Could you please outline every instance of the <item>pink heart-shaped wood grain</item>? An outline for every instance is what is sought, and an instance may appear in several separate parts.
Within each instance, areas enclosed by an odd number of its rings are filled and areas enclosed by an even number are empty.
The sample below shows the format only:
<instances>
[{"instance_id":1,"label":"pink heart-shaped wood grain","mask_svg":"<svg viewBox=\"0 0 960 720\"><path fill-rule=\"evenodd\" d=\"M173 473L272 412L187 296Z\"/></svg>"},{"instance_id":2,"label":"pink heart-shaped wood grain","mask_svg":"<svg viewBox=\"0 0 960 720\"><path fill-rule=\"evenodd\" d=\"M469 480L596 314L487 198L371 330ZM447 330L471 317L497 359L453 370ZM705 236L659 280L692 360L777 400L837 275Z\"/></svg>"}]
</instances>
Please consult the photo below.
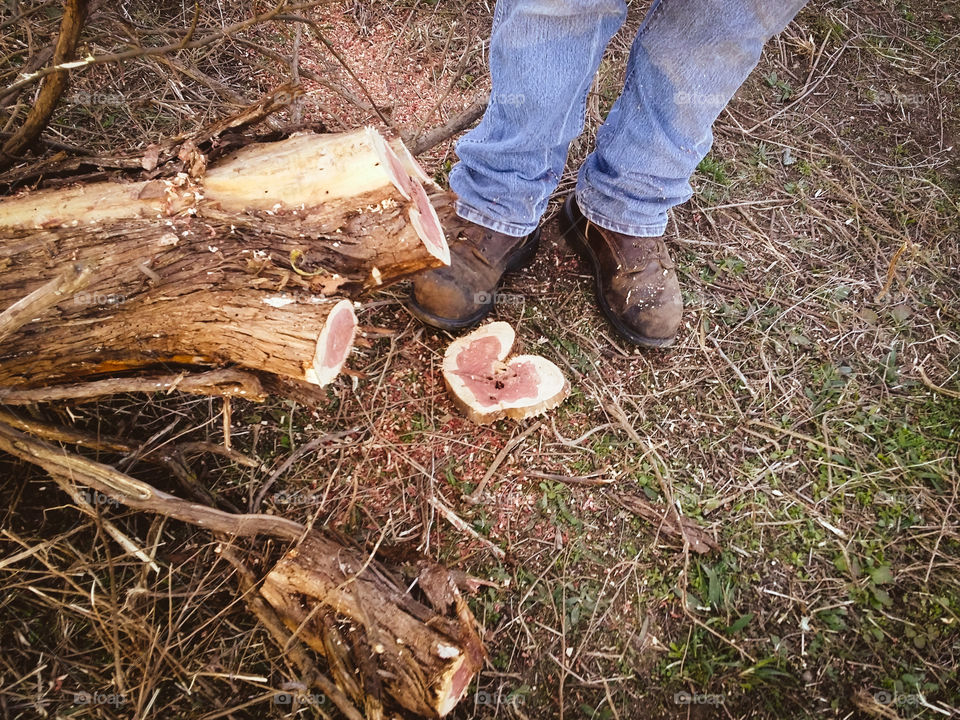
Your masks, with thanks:
<instances>
[{"instance_id":1,"label":"pink heart-shaped wood grain","mask_svg":"<svg viewBox=\"0 0 960 720\"><path fill-rule=\"evenodd\" d=\"M521 420L544 413L555 407L569 395L569 384L558 367L548 359L535 355L519 355L508 358L515 339L514 329L507 322L492 322L451 343L444 356L443 373L446 385L456 404L469 419L479 424L487 424L505 417Z\"/></svg>"}]
</instances>

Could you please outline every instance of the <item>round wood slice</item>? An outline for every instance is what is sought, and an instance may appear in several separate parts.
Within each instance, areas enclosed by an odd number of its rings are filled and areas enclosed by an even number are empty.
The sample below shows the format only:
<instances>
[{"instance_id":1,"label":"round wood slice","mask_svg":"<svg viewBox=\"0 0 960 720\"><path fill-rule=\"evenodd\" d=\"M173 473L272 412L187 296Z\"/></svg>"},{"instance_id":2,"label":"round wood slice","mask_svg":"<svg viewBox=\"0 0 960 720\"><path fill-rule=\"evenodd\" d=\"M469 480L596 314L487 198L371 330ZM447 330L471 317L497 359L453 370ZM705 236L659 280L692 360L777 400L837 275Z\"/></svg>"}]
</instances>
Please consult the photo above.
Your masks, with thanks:
<instances>
[{"instance_id":1,"label":"round wood slice","mask_svg":"<svg viewBox=\"0 0 960 720\"><path fill-rule=\"evenodd\" d=\"M559 368L549 360L535 355L520 355L508 358L516 337L513 328L506 322L492 322L451 343L445 354L442 369L445 383L456 405L469 419L479 424L488 424L505 417L521 420L541 414L555 407L569 395L569 385Z\"/></svg>"}]
</instances>

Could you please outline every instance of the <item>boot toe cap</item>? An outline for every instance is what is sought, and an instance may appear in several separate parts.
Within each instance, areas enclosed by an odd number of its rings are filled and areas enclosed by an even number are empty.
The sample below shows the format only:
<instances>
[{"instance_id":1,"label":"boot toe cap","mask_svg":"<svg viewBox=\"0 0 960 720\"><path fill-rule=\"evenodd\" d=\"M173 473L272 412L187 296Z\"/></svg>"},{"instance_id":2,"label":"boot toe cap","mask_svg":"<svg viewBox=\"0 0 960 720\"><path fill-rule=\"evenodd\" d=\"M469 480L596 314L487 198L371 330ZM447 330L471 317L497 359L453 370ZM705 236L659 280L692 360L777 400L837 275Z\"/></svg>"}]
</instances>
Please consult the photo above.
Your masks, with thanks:
<instances>
[{"instance_id":1,"label":"boot toe cap","mask_svg":"<svg viewBox=\"0 0 960 720\"><path fill-rule=\"evenodd\" d=\"M482 310L490 302L484 296L490 293L475 293L447 273L442 269L423 274L414 281L412 291L412 301L421 310L436 317L456 321L472 317Z\"/></svg>"},{"instance_id":2,"label":"boot toe cap","mask_svg":"<svg viewBox=\"0 0 960 720\"><path fill-rule=\"evenodd\" d=\"M605 297L608 307L617 318L632 334L657 344L669 344L678 334L681 324L683 304L678 284L674 281L661 285L637 283L624 292L625 288L608 288Z\"/></svg>"}]
</instances>

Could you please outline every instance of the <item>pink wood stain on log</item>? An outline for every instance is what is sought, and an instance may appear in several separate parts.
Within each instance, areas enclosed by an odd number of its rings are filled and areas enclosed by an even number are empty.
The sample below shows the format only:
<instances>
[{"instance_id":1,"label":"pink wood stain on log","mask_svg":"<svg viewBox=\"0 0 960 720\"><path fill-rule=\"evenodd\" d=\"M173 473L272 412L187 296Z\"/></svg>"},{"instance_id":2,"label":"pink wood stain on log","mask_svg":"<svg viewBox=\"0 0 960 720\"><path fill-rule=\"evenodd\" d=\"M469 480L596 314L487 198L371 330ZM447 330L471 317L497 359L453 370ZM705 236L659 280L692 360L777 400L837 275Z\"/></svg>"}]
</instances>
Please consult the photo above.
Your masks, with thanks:
<instances>
[{"instance_id":1,"label":"pink wood stain on log","mask_svg":"<svg viewBox=\"0 0 960 720\"><path fill-rule=\"evenodd\" d=\"M414 192L414 185L419 185L419 183L415 183L409 176L400 159L390 146L382 142L383 153L386 157L389 171L392 176L395 186L410 200Z\"/></svg>"},{"instance_id":2,"label":"pink wood stain on log","mask_svg":"<svg viewBox=\"0 0 960 720\"><path fill-rule=\"evenodd\" d=\"M419 183L415 183L415 187L412 188L413 200L421 218L426 236L422 238L425 244L433 249L435 255L443 252L444 248L442 230L435 220L436 215L431 203L425 191Z\"/></svg>"},{"instance_id":3,"label":"pink wood stain on log","mask_svg":"<svg viewBox=\"0 0 960 720\"><path fill-rule=\"evenodd\" d=\"M449 252L446 246L442 230L434 208L426 192L420 182L409 175L397 153L386 143L381 138L378 142L381 156L385 158L387 169L395 186L407 198L413 200L414 206L408 213L424 244L431 253L446 263L449 263Z\"/></svg>"},{"instance_id":4,"label":"pink wood stain on log","mask_svg":"<svg viewBox=\"0 0 960 720\"><path fill-rule=\"evenodd\" d=\"M497 337L487 336L471 341L456 357L456 374L462 378L465 385L473 394L478 404L484 407L492 407L504 402L514 402L538 397L540 379L533 363L528 361L512 362L503 370L494 370L494 363L498 361L502 345Z\"/></svg>"},{"instance_id":5,"label":"pink wood stain on log","mask_svg":"<svg viewBox=\"0 0 960 720\"><path fill-rule=\"evenodd\" d=\"M336 311L327 319L328 329L323 361L323 366L327 368L334 368L339 366L343 361L349 349L356 323L352 312L347 308L343 308Z\"/></svg>"},{"instance_id":6,"label":"pink wood stain on log","mask_svg":"<svg viewBox=\"0 0 960 720\"><path fill-rule=\"evenodd\" d=\"M459 701L461 696L473 678L475 671L466 660L457 669L451 681L449 696Z\"/></svg>"}]
</instances>

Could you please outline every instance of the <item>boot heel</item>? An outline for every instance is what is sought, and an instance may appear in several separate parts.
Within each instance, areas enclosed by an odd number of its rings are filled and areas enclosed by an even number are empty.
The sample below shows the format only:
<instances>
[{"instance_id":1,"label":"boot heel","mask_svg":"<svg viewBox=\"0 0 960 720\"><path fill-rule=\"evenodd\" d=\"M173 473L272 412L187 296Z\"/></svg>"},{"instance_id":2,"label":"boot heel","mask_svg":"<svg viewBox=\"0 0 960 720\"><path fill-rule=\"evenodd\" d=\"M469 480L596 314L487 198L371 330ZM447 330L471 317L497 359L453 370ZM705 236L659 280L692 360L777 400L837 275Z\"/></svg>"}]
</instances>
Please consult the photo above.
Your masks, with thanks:
<instances>
[{"instance_id":1,"label":"boot heel","mask_svg":"<svg viewBox=\"0 0 960 720\"><path fill-rule=\"evenodd\" d=\"M577 226L577 220L574 216L574 196L572 193L567 199L558 218L559 227L561 232L561 237L570 249L583 261L592 268L596 267L595 260L585 244L580 230ZM596 282L599 283L599 277Z\"/></svg>"},{"instance_id":2,"label":"boot heel","mask_svg":"<svg viewBox=\"0 0 960 720\"><path fill-rule=\"evenodd\" d=\"M526 244L517 250L515 255L511 257L506 265L505 272L510 272L518 270L530 264L536 253L539 247L541 232L539 226L527 241Z\"/></svg>"}]
</instances>

